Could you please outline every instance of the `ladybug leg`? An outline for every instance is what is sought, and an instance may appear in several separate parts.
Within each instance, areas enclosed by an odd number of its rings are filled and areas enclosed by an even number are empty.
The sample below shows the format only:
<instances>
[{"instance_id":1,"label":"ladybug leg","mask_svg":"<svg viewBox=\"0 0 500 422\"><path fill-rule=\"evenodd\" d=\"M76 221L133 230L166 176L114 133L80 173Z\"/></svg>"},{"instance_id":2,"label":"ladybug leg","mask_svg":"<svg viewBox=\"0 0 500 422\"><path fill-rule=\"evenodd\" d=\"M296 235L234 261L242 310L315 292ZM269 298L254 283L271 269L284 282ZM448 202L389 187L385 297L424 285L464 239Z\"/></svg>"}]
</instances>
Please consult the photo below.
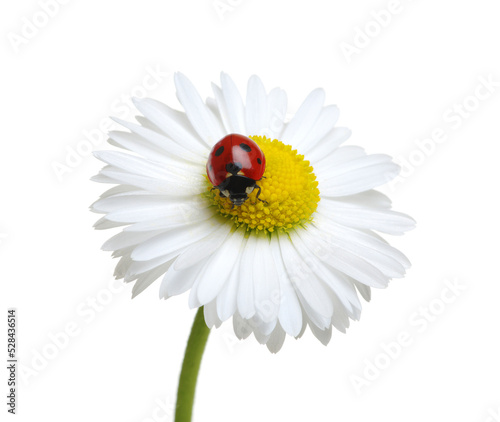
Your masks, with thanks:
<instances>
[{"instance_id":1,"label":"ladybug leg","mask_svg":"<svg viewBox=\"0 0 500 422\"><path fill-rule=\"evenodd\" d=\"M256 197L257 200L258 198L258 200L267 204L267 201L264 200L259 198L259 197L261 193L261 187L257 185L255 185L255 188L259 189L258 190Z\"/></svg>"}]
</instances>

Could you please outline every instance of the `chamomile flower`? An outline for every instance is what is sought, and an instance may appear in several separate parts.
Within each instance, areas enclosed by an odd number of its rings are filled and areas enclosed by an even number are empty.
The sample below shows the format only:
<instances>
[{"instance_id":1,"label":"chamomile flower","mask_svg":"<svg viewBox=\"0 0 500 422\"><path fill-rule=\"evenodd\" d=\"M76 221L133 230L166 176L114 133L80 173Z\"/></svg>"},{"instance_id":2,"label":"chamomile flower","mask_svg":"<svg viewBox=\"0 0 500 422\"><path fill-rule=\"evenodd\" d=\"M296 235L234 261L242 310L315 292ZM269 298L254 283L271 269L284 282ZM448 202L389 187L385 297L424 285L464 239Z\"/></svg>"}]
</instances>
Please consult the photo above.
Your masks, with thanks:
<instances>
[{"instance_id":1,"label":"chamomile flower","mask_svg":"<svg viewBox=\"0 0 500 422\"><path fill-rule=\"evenodd\" d=\"M307 326L324 345L330 341L333 327L344 332L351 320L360 319L361 304L358 294L369 301L371 287L384 288L392 278L402 277L410 264L406 257L380 237L379 233L398 235L414 227L414 220L404 214L392 211L390 199L373 189L396 177L400 168L385 154L366 154L361 147L341 145L350 137L350 129L335 126L340 112L335 105L325 105L323 89L312 90L290 121L286 121L287 99L285 92L277 87L267 93L259 77L251 76L244 99L228 75L221 74L221 86L213 85L213 97L204 102L189 80L179 72L175 77L177 96L183 108L181 112L152 99L134 99L135 106L142 114L135 123L114 119L129 131L111 131L110 143L124 150L95 152L96 157L107 164L93 180L114 185L91 208L104 215L96 224L96 229L121 228L119 232L102 246L119 258L115 276L134 283L133 296L137 295L156 280L161 278L160 297L164 299L187 292L190 308L204 307L205 321L210 328L232 318L235 333L240 339L252 334L273 353L280 349L287 335L300 338ZM207 176L207 162L215 144L230 134L243 135L257 144L265 158L265 172L236 203L220 188L214 187ZM243 174L240 167L229 169L224 179Z\"/></svg>"}]
</instances>

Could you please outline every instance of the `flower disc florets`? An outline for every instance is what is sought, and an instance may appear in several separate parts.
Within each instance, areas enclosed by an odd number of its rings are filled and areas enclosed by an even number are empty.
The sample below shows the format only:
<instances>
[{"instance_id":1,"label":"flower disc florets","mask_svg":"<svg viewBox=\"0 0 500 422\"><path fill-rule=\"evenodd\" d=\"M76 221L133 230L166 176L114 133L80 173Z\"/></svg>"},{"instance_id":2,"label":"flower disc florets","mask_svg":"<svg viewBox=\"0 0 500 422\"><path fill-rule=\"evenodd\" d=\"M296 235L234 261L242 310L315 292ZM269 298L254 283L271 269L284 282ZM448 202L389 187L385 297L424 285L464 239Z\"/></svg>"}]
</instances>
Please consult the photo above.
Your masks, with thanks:
<instances>
[{"instance_id":1,"label":"flower disc florets","mask_svg":"<svg viewBox=\"0 0 500 422\"><path fill-rule=\"evenodd\" d=\"M290 228L310 222L320 200L318 182L309 161L304 160L304 156L299 154L289 146L277 140L272 140L263 136L250 136L260 147L266 158L266 170L262 179L256 183L261 187L260 201L256 197L258 189L254 189L245 203L240 206L233 206L229 198L220 195L219 191L215 189L210 191L210 198L218 208L222 215L233 219L237 226L244 225L249 229L272 232L278 229L286 231Z\"/></svg>"}]
</instances>

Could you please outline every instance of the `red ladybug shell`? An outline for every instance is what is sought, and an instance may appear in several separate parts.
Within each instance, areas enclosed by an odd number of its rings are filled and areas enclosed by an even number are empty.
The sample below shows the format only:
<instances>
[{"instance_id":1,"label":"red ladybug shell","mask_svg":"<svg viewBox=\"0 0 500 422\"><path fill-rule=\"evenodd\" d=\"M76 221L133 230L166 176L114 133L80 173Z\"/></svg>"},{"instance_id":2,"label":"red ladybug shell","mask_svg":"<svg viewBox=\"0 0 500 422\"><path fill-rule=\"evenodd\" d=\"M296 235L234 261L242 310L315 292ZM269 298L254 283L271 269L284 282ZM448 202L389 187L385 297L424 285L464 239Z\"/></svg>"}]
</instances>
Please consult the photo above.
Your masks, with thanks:
<instances>
[{"instance_id":1,"label":"red ladybug shell","mask_svg":"<svg viewBox=\"0 0 500 422\"><path fill-rule=\"evenodd\" d=\"M235 168L239 171L236 173L256 181L261 179L265 170L265 157L259 146L251 139L245 136L238 134L231 134L226 136L214 145L209 155L206 168L208 177L211 183L217 187L229 177Z\"/></svg>"}]
</instances>

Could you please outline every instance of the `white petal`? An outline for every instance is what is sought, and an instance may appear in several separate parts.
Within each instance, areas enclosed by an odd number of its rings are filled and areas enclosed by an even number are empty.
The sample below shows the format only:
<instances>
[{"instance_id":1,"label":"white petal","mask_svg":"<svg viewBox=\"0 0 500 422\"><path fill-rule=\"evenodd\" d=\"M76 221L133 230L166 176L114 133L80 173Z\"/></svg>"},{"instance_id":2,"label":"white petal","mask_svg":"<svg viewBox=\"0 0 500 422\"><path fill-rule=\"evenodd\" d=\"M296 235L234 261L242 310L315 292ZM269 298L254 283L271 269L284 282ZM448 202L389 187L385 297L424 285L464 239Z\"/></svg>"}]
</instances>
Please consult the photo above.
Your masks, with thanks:
<instances>
[{"instance_id":1,"label":"white petal","mask_svg":"<svg viewBox=\"0 0 500 422\"><path fill-rule=\"evenodd\" d=\"M342 238L347 241L348 240L355 245L360 245L371 248L386 255L397 262L406 269L411 266L410 262L406 256L401 252L387 243L384 239L372 232L355 229L336 224L330 221L328 224L328 230L335 232L334 236L338 233L340 238Z\"/></svg>"},{"instance_id":2,"label":"white petal","mask_svg":"<svg viewBox=\"0 0 500 422\"><path fill-rule=\"evenodd\" d=\"M397 164L390 162L382 162L380 163L356 169L348 170L342 174L338 174L326 181L320 181L320 190L322 196L330 197L334 197L350 195L365 191L384 184L393 179L399 173L400 168Z\"/></svg>"},{"instance_id":3,"label":"white petal","mask_svg":"<svg viewBox=\"0 0 500 422\"><path fill-rule=\"evenodd\" d=\"M201 260L202 259L213 254L221 245L224 241L229 233L233 225L232 222L228 222L222 225L215 231L206 237L188 247L177 259L174 265L175 269L179 271L185 269Z\"/></svg>"},{"instance_id":4,"label":"white petal","mask_svg":"<svg viewBox=\"0 0 500 422\"><path fill-rule=\"evenodd\" d=\"M318 212L323 214L343 225L354 228L375 230L394 235L400 235L407 231L412 230L415 226L415 220L405 214L387 209L380 209L357 206L341 201L337 201L331 198L324 198L321 202L321 207L318 206Z\"/></svg>"},{"instance_id":5,"label":"white petal","mask_svg":"<svg viewBox=\"0 0 500 422\"><path fill-rule=\"evenodd\" d=\"M391 163L392 160L390 156L383 154L372 154L370 155L365 155L357 157L353 159L346 159L343 156L343 162L330 162L330 167L328 170L328 177L324 176L323 178L327 180L335 178L349 172L366 168L371 166L380 165ZM335 157L338 153L333 155L335 159ZM341 150L347 149L346 147Z\"/></svg>"},{"instance_id":6,"label":"white petal","mask_svg":"<svg viewBox=\"0 0 500 422\"><path fill-rule=\"evenodd\" d=\"M350 162L357 160L366 158L367 154L363 148L356 146L344 146L339 148L338 148L330 154L321 156L318 161L314 163L314 170L319 180L328 179L334 174L332 171L341 166L345 167Z\"/></svg>"},{"instance_id":7,"label":"white petal","mask_svg":"<svg viewBox=\"0 0 500 422\"><path fill-rule=\"evenodd\" d=\"M165 205L165 204L182 206L184 203L189 205L189 207L206 207L209 202L201 199L193 199L189 200L183 199L173 199L165 195L161 195L150 193L142 190L140 191L131 191L109 195L103 197L90 206L94 212L105 213L118 211L125 208L132 210L133 209L147 209L151 207Z\"/></svg>"},{"instance_id":8,"label":"white petal","mask_svg":"<svg viewBox=\"0 0 500 422\"><path fill-rule=\"evenodd\" d=\"M339 204L339 206L344 206L365 207L383 209L390 209L392 203L390 199L385 195L375 190L369 190L357 194L344 197L334 198L336 199L328 198L324 201L331 203Z\"/></svg>"},{"instance_id":9,"label":"white petal","mask_svg":"<svg viewBox=\"0 0 500 422\"><path fill-rule=\"evenodd\" d=\"M311 269L324 283L331 288L332 292L337 296L342 304L349 312L353 312L353 306L359 308L361 306L353 285L344 277L340 276L331 268L321 262L308 248L300 236L300 235L303 230L297 230L291 231L290 235L292 239L292 242L298 252L307 262Z\"/></svg>"},{"instance_id":10,"label":"white petal","mask_svg":"<svg viewBox=\"0 0 500 422\"><path fill-rule=\"evenodd\" d=\"M217 313L215 300L214 300L209 303L205 304L203 309L204 313L204 319L206 324L208 328L212 328L215 326L216 328L220 327L220 326L222 322L218 317Z\"/></svg>"},{"instance_id":11,"label":"white petal","mask_svg":"<svg viewBox=\"0 0 500 422\"><path fill-rule=\"evenodd\" d=\"M94 156L100 160L118 169L131 173L178 183L180 187L188 186L190 183L199 184L204 180L204 169L197 166L191 166L190 168L174 167L167 167L161 164L153 162L149 160L118 151L95 151Z\"/></svg>"},{"instance_id":12,"label":"white petal","mask_svg":"<svg viewBox=\"0 0 500 422\"><path fill-rule=\"evenodd\" d=\"M260 330L260 327L254 325L252 320L251 322L249 323L253 325L253 332L256 339L260 344L266 344L269 339L271 335L271 332L267 333L267 334Z\"/></svg>"},{"instance_id":13,"label":"white petal","mask_svg":"<svg viewBox=\"0 0 500 422\"><path fill-rule=\"evenodd\" d=\"M102 230L119 227L128 224L126 223L120 223L112 221L109 221L106 217L102 217L94 223L93 227L97 230Z\"/></svg>"},{"instance_id":14,"label":"white petal","mask_svg":"<svg viewBox=\"0 0 500 422\"><path fill-rule=\"evenodd\" d=\"M354 231L347 233L341 226L334 224L329 225L325 224L320 224L321 228L324 233L325 238L328 238L330 244L349 252L361 258L378 269L388 278L394 278L403 277L405 273L405 267L396 259L377 248L373 247L371 243L360 233L357 237Z\"/></svg>"},{"instance_id":15,"label":"white petal","mask_svg":"<svg viewBox=\"0 0 500 422\"><path fill-rule=\"evenodd\" d=\"M226 130L226 126L223 120L222 112L219 108L215 99L211 97L207 97L206 99L206 103L207 107L219 122L220 121L224 129ZM217 88L220 92L220 89L217 85ZM226 135L228 132L225 131Z\"/></svg>"},{"instance_id":16,"label":"white petal","mask_svg":"<svg viewBox=\"0 0 500 422\"><path fill-rule=\"evenodd\" d=\"M314 335L322 344L326 346L329 342L331 338L332 332L332 328L330 325L327 329L323 330L320 329L313 324L310 325L311 329L311 330Z\"/></svg>"},{"instance_id":17,"label":"white petal","mask_svg":"<svg viewBox=\"0 0 500 422\"><path fill-rule=\"evenodd\" d=\"M251 334L253 330L251 326L248 322L248 321L243 318L238 314L240 313L235 313L233 316L233 327L236 337L241 340L246 338Z\"/></svg>"},{"instance_id":18,"label":"white petal","mask_svg":"<svg viewBox=\"0 0 500 422\"><path fill-rule=\"evenodd\" d=\"M302 316L302 312L299 300L286 271L281 253L277 236L273 235L271 238L271 252L273 256L277 271L281 294L279 312L278 316L280 324L287 333L293 336L297 336L301 330L303 325Z\"/></svg>"},{"instance_id":19,"label":"white petal","mask_svg":"<svg viewBox=\"0 0 500 422\"><path fill-rule=\"evenodd\" d=\"M179 251L176 251L169 254L158 257L148 261L132 261L128 268L126 274L124 275L124 279L126 282L131 281L136 278L140 275L146 272L150 271L167 263L171 264L174 258L178 255Z\"/></svg>"},{"instance_id":20,"label":"white petal","mask_svg":"<svg viewBox=\"0 0 500 422\"><path fill-rule=\"evenodd\" d=\"M122 255L120 259L115 268L114 275L116 279L118 279L123 278L127 271L131 263L133 262L130 256L132 251L133 247L128 247L121 250L123 254ZM120 256L118 255L114 256L115 257Z\"/></svg>"},{"instance_id":21,"label":"white petal","mask_svg":"<svg viewBox=\"0 0 500 422\"><path fill-rule=\"evenodd\" d=\"M118 257L122 257L129 256L127 257L131 259L131 253L133 250L135 246L125 246L121 248L118 248L112 252L112 257L114 258Z\"/></svg>"},{"instance_id":22,"label":"white petal","mask_svg":"<svg viewBox=\"0 0 500 422\"><path fill-rule=\"evenodd\" d=\"M108 189L102 194L101 194L99 198L102 199L113 196L117 196L133 194L135 193L139 194L143 194L145 192L133 186L123 185L119 185Z\"/></svg>"},{"instance_id":23,"label":"white petal","mask_svg":"<svg viewBox=\"0 0 500 422\"><path fill-rule=\"evenodd\" d=\"M301 329L298 335L294 337L297 339L303 336L307 327L307 326L312 324L304 309L302 308L301 307L302 313L302 321L303 321Z\"/></svg>"},{"instance_id":24,"label":"white petal","mask_svg":"<svg viewBox=\"0 0 500 422\"><path fill-rule=\"evenodd\" d=\"M111 177L102 174L102 170L100 173L96 175L91 177L90 180L99 183L118 184L120 184L120 182L118 182L114 179Z\"/></svg>"},{"instance_id":25,"label":"white petal","mask_svg":"<svg viewBox=\"0 0 500 422\"><path fill-rule=\"evenodd\" d=\"M109 134L110 138L109 143L110 143L136 153L154 162L175 166L179 166L179 161L174 159L165 154L165 152L137 135L128 132L120 131L110 131Z\"/></svg>"},{"instance_id":26,"label":"white petal","mask_svg":"<svg viewBox=\"0 0 500 422\"><path fill-rule=\"evenodd\" d=\"M174 77L175 83L177 90L177 97L184 108L187 116L193 127L201 138L209 148L223 137L225 133L220 123L202 100L200 96L190 81L182 73L176 73Z\"/></svg>"},{"instance_id":27,"label":"white petal","mask_svg":"<svg viewBox=\"0 0 500 422\"><path fill-rule=\"evenodd\" d=\"M162 131L161 129L145 117L141 115L140 115L133 116L139 124L144 127L158 133L161 133Z\"/></svg>"},{"instance_id":28,"label":"white petal","mask_svg":"<svg viewBox=\"0 0 500 422\"><path fill-rule=\"evenodd\" d=\"M267 102L268 106L267 117L266 121L268 122L267 127L262 134L272 139L281 139L281 134L285 127L284 122L286 117L287 107L287 95L281 88L274 88L269 93Z\"/></svg>"},{"instance_id":29,"label":"white petal","mask_svg":"<svg viewBox=\"0 0 500 422\"><path fill-rule=\"evenodd\" d=\"M158 230L167 231L179 228L184 228L189 231L189 227L194 225L194 224L207 221L214 217L213 208L205 208L203 209L199 209L189 213L183 214L182 209L176 210L171 209L164 212L161 217L144 221L135 222L124 229L124 231L131 232L136 232Z\"/></svg>"},{"instance_id":30,"label":"white petal","mask_svg":"<svg viewBox=\"0 0 500 422\"><path fill-rule=\"evenodd\" d=\"M130 195L128 196L106 198L98 201L93 205L93 209L99 212L108 212L107 218L112 221L123 222L137 222L165 218L176 218L182 221L194 221L198 219L202 213L207 213L206 209L210 206L209 202L201 198L189 199L170 198L162 195ZM211 216L214 213L209 210Z\"/></svg>"},{"instance_id":31,"label":"white petal","mask_svg":"<svg viewBox=\"0 0 500 422\"><path fill-rule=\"evenodd\" d=\"M319 88L314 90L309 94L301 105L296 113L285 129L280 139L283 143L297 147L301 144L312 129L321 112L325 96L323 89Z\"/></svg>"},{"instance_id":32,"label":"white petal","mask_svg":"<svg viewBox=\"0 0 500 422\"><path fill-rule=\"evenodd\" d=\"M285 234L278 234L280 248L287 273L298 295L300 302L310 318L319 326L325 327L329 324L333 311L332 305L325 289L308 266L296 252L289 237Z\"/></svg>"},{"instance_id":33,"label":"white petal","mask_svg":"<svg viewBox=\"0 0 500 422\"><path fill-rule=\"evenodd\" d=\"M230 318L237 310L237 294L240 277L241 253L240 255L234 264L233 269L227 281L217 297L217 312L220 319L224 321Z\"/></svg>"},{"instance_id":34,"label":"white petal","mask_svg":"<svg viewBox=\"0 0 500 422\"><path fill-rule=\"evenodd\" d=\"M124 232L123 231L112 237L107 241L103 244L102 249L106 251L110 251L128 247L136 245L153 238L162 232L161 231L141 232L136 233Z\"/></svg>"},{"instance_id":35,"label":"white petal","mask_svg":"<svg viewBox=\"0 0 500 422\"><path fill-rule=\"evenodd\" d=\"M279 305L280 301L280 293L278 275L272 254L268 237L264 235L256 235L257 239L256 250L256 259L253 267L254 295L256 314L264 323L275 323L278 316Z\"/></svg>"},{"instance_id":36,"label":"white petal","mask_svg":"<svg viewBox=\"0 0 500 422\"><path fill-rule=\"evenodd\" d=\"M322 232L315 227L312 223L309 227L300 234L305 243L321 261L367 285L374 287L382 288L387 287L388 279L380 270L356 255L337 246L328 243L322 240Z\"/></svg>"},{"instance_id":37,"label":"white petal","mask_svg":"<svg viewBox=\"0 0 500 422\"><path fill-rule=\"evenodd\" d=\"M310 160L316 171L317 163L325 158L328 163L331 158L331 154L338 149L340 145L348 139L352 133L350 129L343 127L335 127L319 142L312 148L307 152L307 159Z\"/></svg>"},{"instance_id":38,"label":"white petal","mask_svg":"<svg viewBox=\"0 0 500 422\"><path fill-rule=\"evenodd\" d=\"M213 219L185 227L175 228L152 237L143 242L136 247L132 254L133 259L139 261L146 261L167 254L171 252L188 246L198 241L216 230L220 224L218 219ZM140 235L141 232L131 234Z\"/></svg>"},{"instance_id":39,"label":"white petal","mask_svg":"<svg viewBox=\"0 0 500 422\"><path fill-rule=\"evenodd\" d=\"M152 270L147 273L140 276L134 285L132 291L132 298L136 297L139 294L155 281L163 274L166 272L172 263L172 260Z\"/></svg>"},{"instance_id":40,"label":"white petal","mask_svg":"<svg viewBox=\"0 0 500 422\"><path fill-rule=\"evenodd\" d=\"M271 353L277 353L281 348L284 342L286 337L285 332L278 323L268 340L266 344L268 348Z\"/></svg>"},{"instance_id":41,"label":"white petal","mask_svg":"<svg viewBox=\"0 0 500 422\"><path fill-rule=\"evenodd\" d=\"M269 337L276 326L278 320L274 320L269 322L262 321L256 313L249 321L249 322L253 329L254 334L259 343L264 344L266 343Z\"/></svg>"},{"instance_id":42,"label":"white petal","mask_svg":"<svg viewBox=\"0 0 500 422\"><path fill-rule=\"evenodd\" d=\"M170 266L163 279L160 288L160 298L166 299L172 296L178 295L183 293L190 289L193 285L197 276L202 270L208 259L207 257L198 263L188 268L181 271L176 271L173 264Z\"/></svg>"},{"instance_id":43,"label":"white petal","mask_svg":"<svg viewBox=\"0 0 500 422\"><path fill-rule=\"evenodd\" d=\"M193 178L191 185L188 180L184 180L184 183L179 182L174 179L168 180L161 178L132 174L111 166L107 166L101 170L101 175L109 179L111 183L132 185L145 190L155 193L168 195L174 197L190 197L202 193L206 188L206 183L202 181L197 181Z\"/></svg>"},{"instance_id":44,"label":"white petal","mask_svg":"<svg viewBox=\"0 0 500 422\"><path fill-rule=\"evenodd\" d=\"M150 143L166 152L169 156L173 156L179 159L187 161L189 163L201 163L206 161L206 156L197 154L185 146L175 142L170 138L148 128L117 118L113 118L111 119L123 126ZM207 148L207 155L209 150Z\"/></svg>"},{"instance_id":45,"label":"white petal","mask_svg":"<svg viewBox=\"0 0 500 422\"><path fill-rule=\"evenodd\" d=\"M259 77L254 75L248 80L245 113L247 134L250 136L255 135L263 135L261 131L268 126L267 115L267 99L265 89Z\"/></svg>"},{"instance_id":46,"label":"white petal","mask_svg":"<svg viewBox=\"0 0 500 422\"><path fill-rule=\"evenodd\" d=\"M306 154L318 144L328 133L332 131L339 117L339 110L337 106L333 105L330 105L323 108L313 126L300 144L294 144L294 147L299 148L302 153Z\"/></svg>"},{"instance_id":47,"label":"white petal","mask_svg":"<svg viewBox=\"0 0 500 422\"><path fill-rule=\"evenodd\" d=\"M144 99L134 98L134 104L140 111L164 133L174 141L195 153L202 156L206 155L208 151L207 146L191 129L189 122L185 114L173 109L162 103L151 99Z\"/></svg>"},{"instance_id":48,"label":"white petal","mask_svg":"<svg viewBox=\"0 0 500 422\"><path fill-rule=\"evenodd\" d=\"M221 75L221 85L225 106L225 107L232 132L243 134L247 133L245 122L245 111L242 98L236 86L231 78L226 74L222 72Z\"/></svg>"},{"instance_id":49,"label":"white petal","mask_svg":"<svg viewBox=\"0 0 500 422\"><path fill-rule=\"evenodd\" d=\"M203 270L203 275L197 290L197 295L199 302L203 305L213 300L220 291L232 272L233 266L241 252L241 247L243 239L244 229L241 227L226 238L224 242L211 256L209 262Z\"/></svg>"},{"instance_id":50,"label":"white petal","mask_svg":"<svg viewBox=\"0 0 500 422\"><path fill-rule=\"evenodd\" d=\"M140 228L136 225L126 229L131 231L146 230L153 230L162 228L167 229L171 227L192 224L196 222L208 219L214 215L214 211L206 206L195 208L187 200L186 203L175 202L162 205L141 208L135 207L128 210L112 212L108 214L108 218L113 221L120 221L134 223L144 223ZM160 223L158 224L147 224L150 223Z\"/></svg>"},{"instance_id":51,"label":"white petal","mask_svg":"<svg viewBox=\"0 0 500 422\"><path fill-rule=\"evenodd\" d=\"M208 107L216 116L219 115L223 125L226 133L230 133L234 132L231 126L231 123L224 99L222 89L214 83L211 84L215 99L209 97L206 101Z\"/></svg>"},{"instance_id":52,"label":"white petal","mask_svg":"<svg viewBox=\"0 0 500 422\"><path fill-rule=\"evenodd\" d=\"M359 282L358 281L351 278L352 281L361 295L365 301L369 302L371 299L371 288L368 286Z\"/></svg>"},{"instance_id":53,"label":"white petal","mask_svg":"<svg viewBox=\"0 0 500 422\"><path fill-rule=\"evenodd\" d=\"M395 259L390 256L385 254L378 250L359 242L353 241L350 237L337 234L335 239L332 243L358 256L371 264L382 272L387 278L399 278L405 276L405 267Z\"/></svg>"},{"instance_id":54,"label":"white petal","mask_svg":"<svg viewBox=\"0 0 500 422\"><path fill-rule=\"evenodd\" d=\"M332 324L335 328L341 332L345 333L350 324L350 318L354 320L359 320L361 312L361 306L358 308L353 308L353 312L348 312L346 308L342 305L337 297L333 297L332 300L334 304L334 314L332 318Z\"/></svg>"},{"instance_id":55,"label":"white petal","mask_svg":"<svg viewBox=\"0 0 500 422\"><path fill-rule=\"evenodd\" d=\"M252 271L248 270L252 268L255 264L256 244L256 236L249 236L249 237L244 245L240 263L241 267L241 276L238 288L237 299L237 306L239 314L244 318L249 319L255 314L254 299L254 293Z\"/></svg>"}]
</instances>

